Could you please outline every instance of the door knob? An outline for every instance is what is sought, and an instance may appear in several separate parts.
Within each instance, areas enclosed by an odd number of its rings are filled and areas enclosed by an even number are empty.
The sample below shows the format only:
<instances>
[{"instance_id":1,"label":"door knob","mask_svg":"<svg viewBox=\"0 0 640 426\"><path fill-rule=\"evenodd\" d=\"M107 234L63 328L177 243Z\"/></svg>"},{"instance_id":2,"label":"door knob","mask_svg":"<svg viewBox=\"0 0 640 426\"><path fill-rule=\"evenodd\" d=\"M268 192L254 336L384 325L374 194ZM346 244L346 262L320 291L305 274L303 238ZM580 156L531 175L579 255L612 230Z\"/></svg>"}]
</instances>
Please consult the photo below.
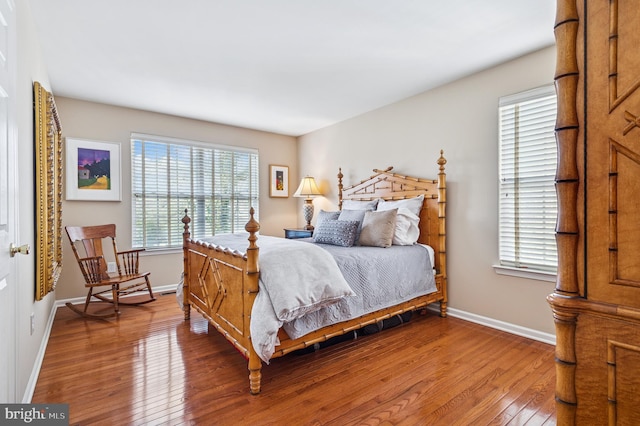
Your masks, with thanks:
<instances>
[{"instance_id":1,"label":"door knob","mask_svg":"<svg viewBox=\"0 0 640 426\"><path fill-rule=\"evenodd\" d=\"M18 247L14 243L10 243L10 256L13 257L18 253L22 254L27 255L29 254L30 248L28 244L23 245Z\"/></svg>"}]
</instances>

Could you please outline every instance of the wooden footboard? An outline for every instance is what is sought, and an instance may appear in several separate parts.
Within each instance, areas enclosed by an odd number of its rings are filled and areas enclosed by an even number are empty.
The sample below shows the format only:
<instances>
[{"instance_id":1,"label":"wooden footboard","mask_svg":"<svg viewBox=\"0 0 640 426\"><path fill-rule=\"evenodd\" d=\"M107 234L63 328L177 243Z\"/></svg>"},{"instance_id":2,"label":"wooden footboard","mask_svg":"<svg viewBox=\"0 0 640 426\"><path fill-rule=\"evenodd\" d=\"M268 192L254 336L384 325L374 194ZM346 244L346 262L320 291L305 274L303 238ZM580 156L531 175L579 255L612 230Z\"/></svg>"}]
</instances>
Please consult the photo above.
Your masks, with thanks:
<instances>
[{"instance_id":1,"label":"wooden footboard","mask_svg":"<svg viewBox=\"0 0 640 426\"><path fill-rule=\"evenodd\" d=\"M255 394L260 393L261 369L261 361L252 346L250 336L250 314L258 289L258 258L259 250L256 243L259 224L254 218L254 211L251 207L251 218L245 228L250 235L248 239L249 245L246 253L241 253L218 246L197 241L191 239L189 227L190 220L185 209L183 240L184 259L183 304L185 321L190 319L190 310L192 306L206 318L208 322L239 350L249 361L250 393Z\"/></svg>"},{"instance_id":2,"label":"wooden footboard","mask_svg":"<svg viewBox=\"0 0 640 426\"><path fill-rule=\"evenodd\" d=\"M257 395L260 391L261 371L262 363L252 346L250 334L250 322L252 307L258 291L259 266L258 261L259 253L257 233L260 227L251 208L251 218L245 227L249 243L245 254L212 244L192 240L189 228L190 219L185 209L183 241L184 257L184 278L183 291L185 320L189 320L192 306L248 359L250 392ZM408 198L423 194L425 199L420 217L420 235L419 242L434 247L435 253L436 283L437 291L428 295L418 297L395 306L377 311L355 319L328 326L297 339L290 339L281 328L279 336L281 343L276 347L273 358L301 349L408 311L424 308L430 303L440 302L440 316L446 317L447 301L447 289L445 237L445 220L446 190L444 168L446 161L441 153L438 163L440 168L437 180L424 180L390 173L391 167L383 171L375 170L377 174L342 192L341 174L339 174L340 204L343 198L362 200L381 198L392 200Z\"/></svg>"}]
</instances>

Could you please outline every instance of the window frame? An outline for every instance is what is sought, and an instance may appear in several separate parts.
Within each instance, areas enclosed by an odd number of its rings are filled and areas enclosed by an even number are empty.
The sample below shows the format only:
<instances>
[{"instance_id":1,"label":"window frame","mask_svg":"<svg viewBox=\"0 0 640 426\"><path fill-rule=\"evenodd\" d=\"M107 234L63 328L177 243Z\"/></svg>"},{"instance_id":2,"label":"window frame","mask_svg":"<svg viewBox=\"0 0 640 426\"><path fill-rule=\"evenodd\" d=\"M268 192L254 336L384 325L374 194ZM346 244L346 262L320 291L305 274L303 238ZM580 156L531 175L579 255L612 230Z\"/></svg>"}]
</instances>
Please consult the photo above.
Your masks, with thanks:
<instances>
[{"instance_id":1,"label":"window frame","mask_svg":"<svg viewBox=\"0 0 640 426\"><path fill-rule=\"evenodd\" d=\"M543 179L549 176L551 180L542 184L535 184L536 189L542 188L542 195L537 196L536 200L546 200L546 205L539 201L545 213L541 214L543 224L538 230L543 231L541 249L537 249L542 255L539 265L528 259L519 264L520 241L518 220L520 204L525 204L529 193L524 190L519 192L516 200L507 202L505 198L505 171L510 166L504 162L506 145L504 109L517 105L516 110L522 105L527 106L553 98L550 104L555 105L552 110L557 111L557 97L554 84L544 86L502 97L499 101L498 118L499 147L498 152L499 167L498 192L498 255L499 263L493 266L496 273L501 274L546 281L555 281L557 272L557 248L555 244L555 230L557 218L557 199L555 193L555 170L557 166L557 148L555 138L555 125L557 112L550 118L544 118L544 134L528 140L529 145L523 142L523 147L535 146L545 153L541 155L541 169L545 170ZM517 157L520 141L520 124L526 121L521 117L516 117L518 125L514 127L513 157ZM513 224L507 225L504 220L509 203L513 206ZM524 161L512 160L519 165L532 165L537 154L528 154ZM518 182L527 180L522 178L517 179L519 166L514 166L515 177L512 190L518 191ZM505 236L510 226L515 229L510 240ZM525 231L535 229L535 225L527 224L521 227ZM531 241L535 238L528 238L523 246L536 246ZM555 249L552 255L548 256L550 241ZM527 117L537 119L536 113L530 113ZM513 243L512 247L506 248L506 242ZM554 266L548 261L556 257ZM552 227L548 219L553 216ZM551 145L555 151L550 155ZM505 255L510 249L513 253ZM550 111L547 104L545 111ZM553 164L552 174L550 168ZM535 177L528 180L534 181ZM527 211L532 211L530 206Z\"/></svg>"},{"instance_id":2,"label":"window frame","mask_svg":"<svg viewBox=\"0 0 640 426\"><path fill-rule=\"evenodd\" d=\"M185 208L189 208L189 215L192 219L191 238L200 238L213 235L219 227L231 226L230 230L223 230L218 232L236 232L242 230L249 219L249 208L254 207L256 220L259 216L260 184L259 153L256 149L131 132L131 210L132 214L131 233L131 248L143 248L151 254L181 250L183 226L181 222ZM147 159L144 154L137 153L136 149L153 146L167 150L161 164L152 165L149 173L143 169L137 170ZM223 214L228 217L223 221L216 221L215 216L219 216L215 204L225 203L231 208ZM148 236L150 224L154 221L159 223L160 232L155 234L155 241ZM152 192L145 188L146 180L156 178L156 186ZM143 205L150 199L162 206L149 209ZM140 209L144 214L150 214L151 222L144 216L140 225ZM211 167L206 167L204 161L211 161ZM168 167L164 173L157 166ZM164 176L165 182L160 182L159 176ZM217 163L221 165L219 169L213 166ZM194 209L195 204L200 205L199 209ZM237 195L240 187L242 195ZM198 168L193 166L199 162Z\"/></svg>"}]
</instances>

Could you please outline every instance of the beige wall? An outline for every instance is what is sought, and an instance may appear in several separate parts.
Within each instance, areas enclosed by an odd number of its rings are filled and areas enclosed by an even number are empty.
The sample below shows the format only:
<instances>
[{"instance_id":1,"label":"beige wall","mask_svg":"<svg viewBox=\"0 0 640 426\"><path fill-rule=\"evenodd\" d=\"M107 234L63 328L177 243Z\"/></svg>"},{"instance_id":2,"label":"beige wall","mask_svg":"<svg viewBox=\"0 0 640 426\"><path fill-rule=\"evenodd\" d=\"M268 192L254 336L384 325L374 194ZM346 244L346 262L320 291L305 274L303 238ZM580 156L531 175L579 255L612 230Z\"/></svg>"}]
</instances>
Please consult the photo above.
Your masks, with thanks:
<instances>
[{"instance_id":1,"label":"beige wall","mask_svg":"<svg viewBox=\"0 0 640 426\"><path fill-rule=\"evenodd\" d=\"M261 234L283 236L282 227L296 226L298 202L293 198L269 198L269 164L288 165L290 174L290 186L294 186L298 176L296 139L292 137L222 125L172 116L60 97L55 97L65 137L121 143L122 202L63 201L63 225L81 225L115 223L117 227L119 249L131 247L131 221L130 136L132 132L142 133L219 144L239 146L258 149L260 156L260 214ZM147 255L141 261L143 269L150 271L153 287L178 283L182 267L182 253L157 255ZM81 275L65 235L63 247L64 267L56 292L57 300L86 296Z\"/></svg>"},{"instance_id":2,"label":"beige wall","mask_svg":"<svg viewBox=\"0 0 640 426\"><path fill-rule=\"evenodd\" d=\"M555 66L555 47L550 47L469 77L312 133L299 138L300 172L316 175L327 190L326 197L315 201L316 208L332 209L337 206L335 175L339 165L343 169L345 185L356 183L355 179L367 178L374 168L392 166L399 173L423 177L436 177L437 169L436 162L440 148L444 149L447 160L447 228L449 291L450 307L554 335L553 317L545 299L553 289L554 283L497 275L491 266L498 263L498 150L497 111L498 97L552 83Z\"/></svg>"}]
</instances>

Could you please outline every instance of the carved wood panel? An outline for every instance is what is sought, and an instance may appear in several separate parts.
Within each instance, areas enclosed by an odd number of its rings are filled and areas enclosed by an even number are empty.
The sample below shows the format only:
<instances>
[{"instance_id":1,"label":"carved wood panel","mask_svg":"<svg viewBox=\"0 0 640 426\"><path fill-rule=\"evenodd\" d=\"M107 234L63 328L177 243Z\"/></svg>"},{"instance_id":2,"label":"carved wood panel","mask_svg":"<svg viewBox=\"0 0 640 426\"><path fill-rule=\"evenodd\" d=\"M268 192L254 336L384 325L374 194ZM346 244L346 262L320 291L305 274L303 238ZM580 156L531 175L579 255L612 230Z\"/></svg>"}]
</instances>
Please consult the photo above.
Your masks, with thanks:
<instances>
[{"instance_id":1,"label":"carved wood panel","mask_svg":"<svg viewBox=\"0 0 640 426\"><path fill-rule=\"evenodd\" d=\"M236 338L245 332L244 327L242 287L225 285L228 283L243 283L243 269L236 265L192 251L192 266L191 275L197 278L198 286L190 286L191 293L202 309L209 314L214 321L227 324L227 329L237 334Z\"/></svg>"},{"instance_id":2,"label":"carved wood panel","mask_svg":"<svg viewBox=\"0 0 640 426\"><path fill-rule=\"evenodd\" d=\"M640 377L637 373L637 369L640 365L640 346L611 340L609 340L607 347L608 381L608 412L609 424L614 425L636 425L640 424L640 405L637 404L637 394L640 387Z\"/></svg>"},{"instance_id":3,"label":"carved wood panel","mask_svg":"<svg viewBox=\"0 0 640 426\"><path fill-rule=\"evenodd\" d=\"M190 254L191 255L189 265L189 275L191 276L198 277L200 274L208 258L203 254L192 250ZM194 298L195 298L196 302L201 304L203 308L207 306L205 288L199 281L200 285L196 286L192 286L188 289Z\"/></svg>"},{"instance_id":4,"label":"carved wood panel","mask_svg":"<svg viewBox=\"0 0 640 426\"><path fill-rule=\"evenodd\" d=\"M241 336L245 333L248 335L249 330L244 330L243 286L229 286L225 283L244 283L244 273L242 268L220 260L215 258L216 277L215 284L215 288L217 292L215 303L217 320L226 322L229 326Z\"/></svg>"},{"instance_id":5,"label":"carved wood panel","mask_svg":"<svg viewBox=\"0 0 640 426\"><path fill-rule=\"evenodd\" d=\"M609 195L609 237L610 241L609 250L610 285L624 285L640 287L640 262L637 261L640 248L640 197L638 191L638 182L640 182L640 155L615 142L611 142L610 156Z\"/></svg>"},{"instance_id":6,"label":"carved wood panel","mask_svg":"<svg viewBox=\"0 0 640 426\"><path fill-rule=\"evenodd\" d=\"M640 12L633 0L612 0L607 2L588 1L586 49L588 63L586 76L587 94L585 98L587 117L585 129L586 143L586 195L586 220L583 226L586 230L586 278L584 294L591 300L640 308L640 266L637 261L640 250L639 214L640 200L640 102L640 55L635 53L640 42L640 34L637 30L640 19Z\"/></svg>"},{"instance_id":7,"label":"carved wood panel","mask_svg":"<svg viewBox=\"0 0 640 426\"><path fill-rule=\"evenodd\" d=\"M635 320L628 322L611 316L586 312L579 316L576 339L576 352L577 358L576 379L577 400L578 410L575 424L580 425L602 424L617 425L640 425L640 406L638 402L638 390L640 386L640 377L637 373L640 368L640 334L636 330L640 324ZM558 425L570 424L558 417Z\"/></svg>"},{"instance_id":8,"label":"carved wood panel","mask_svg":"<svg viewBox=\"0 0 640 426\"><path fill-rule=\"evenodd\" d=\"M636 50L640 43L640 34L637 30L637 24L640 20L640 11L637 6L637 0L609 0L609 50L610 62L609 66L610 92L610 101L611 111L615 108L640 87L640 77L637 72L640 67L640 56L626 54L624 53Z\"/></svg>"}]
</instances>

